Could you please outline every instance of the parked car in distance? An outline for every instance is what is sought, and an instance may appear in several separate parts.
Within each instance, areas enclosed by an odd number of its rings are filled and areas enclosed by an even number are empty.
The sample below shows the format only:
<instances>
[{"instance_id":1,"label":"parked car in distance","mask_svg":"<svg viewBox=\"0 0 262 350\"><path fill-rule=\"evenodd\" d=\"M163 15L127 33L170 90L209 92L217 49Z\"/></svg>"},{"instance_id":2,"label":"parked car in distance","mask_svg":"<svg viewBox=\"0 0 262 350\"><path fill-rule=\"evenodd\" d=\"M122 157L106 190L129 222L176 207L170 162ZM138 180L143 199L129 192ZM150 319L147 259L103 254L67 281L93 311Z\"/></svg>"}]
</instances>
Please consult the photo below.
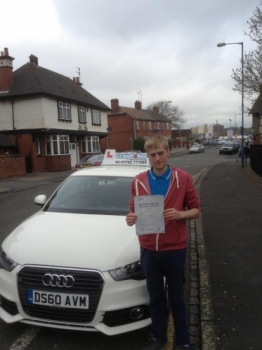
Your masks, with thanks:
<instances>
[{"instance_id":1,"label":"parked car in distance","mask_svg":"<svg viewBox=\"0 0 262 350\"><path fill-rule=\"evenodd\" d=\"M219 145L223 145L226 141L222 139L223 140L218 140L217 143Z\"/></svg>"},{"instance_id":2,"label":"parked car in distance","mask_svg":"<svg viewBox=\"0 0 262 350\"><path fill-rule=\"evenodd\" d=\"M200 151L203 152L205 151L205 147L201 144L199 144Z\"/></svg>"},{"instance_id":3,"label":"parked car in distance","mask_svg":"<svg viewBox=\"0 0 262 350\"><path fill-rule=\"evenodd\" d=\"M200 153L201 151L199 145L195 144L192 145L194 146L191 146L190 150L189 148L189 153Z\"/></svg>"},{"instance_id":4,"label":"parked car in distance","mask_svg":"<svg viewBox=\"0 0 262 350\"><path fill-rule=\"evenodd\" d=\"M104 156L104 154L98 154L94 155L89 155L82 158L75 166L75 170L78 170L82 168L94 166L100 166L103 160Z\"/></svg>"},{"instance_id":5,"label":"parked car in distance","mask_svg":"<svg viewBox=\"0 0 262 350\"><path fill-rule=\"evenodd\" d=\"M235 144L231 142L225 142L221 147L219 151L220 156L222 154L234 154L238 153L238 150Z\"/></svg>"}]
</instances>

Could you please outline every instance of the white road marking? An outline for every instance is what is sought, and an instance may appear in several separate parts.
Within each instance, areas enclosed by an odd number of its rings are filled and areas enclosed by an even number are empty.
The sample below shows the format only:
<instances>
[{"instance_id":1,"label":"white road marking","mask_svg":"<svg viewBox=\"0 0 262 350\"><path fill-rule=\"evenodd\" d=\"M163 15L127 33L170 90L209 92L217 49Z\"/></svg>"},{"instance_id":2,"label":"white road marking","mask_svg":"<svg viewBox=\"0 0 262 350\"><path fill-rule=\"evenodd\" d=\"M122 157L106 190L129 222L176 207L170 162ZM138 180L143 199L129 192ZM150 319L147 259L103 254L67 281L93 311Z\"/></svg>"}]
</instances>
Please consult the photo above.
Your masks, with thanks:
<instances>
[{"instance_id":1,"label":"white road marking","mask_svg":"<svg viewBox=\"0 0 262 350\"><path fill-rule=\"evenodd\" d=\"M26 348L32 341L36 336L39 331L39 328L35 327L28 327L20 336L12 345L9 350L22 350Z\"/></svg>"}]
</instances>

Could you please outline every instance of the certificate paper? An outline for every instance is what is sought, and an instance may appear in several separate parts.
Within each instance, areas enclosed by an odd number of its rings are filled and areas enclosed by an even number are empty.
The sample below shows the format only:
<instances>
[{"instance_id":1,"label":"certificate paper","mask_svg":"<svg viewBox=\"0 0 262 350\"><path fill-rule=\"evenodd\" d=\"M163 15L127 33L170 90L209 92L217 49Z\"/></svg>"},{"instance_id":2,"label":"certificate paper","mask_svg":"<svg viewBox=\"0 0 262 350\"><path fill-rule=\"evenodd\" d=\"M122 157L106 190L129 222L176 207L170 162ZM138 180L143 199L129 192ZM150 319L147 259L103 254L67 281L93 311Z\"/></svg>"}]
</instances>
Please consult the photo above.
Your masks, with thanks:
<instances>
[{"instance_id":1,"label":"certificate paper","mask_svg":"<svg viewBox=\"0 0 262 350\"><path fill-rule=\"evenodd\" d=\"M137 214L136 227L136 235L151 234L165 233L165 227L163 211L164 211L164 195L148 195L144 196L134 196L135 213Z\"/></svg>"}]
</instances>

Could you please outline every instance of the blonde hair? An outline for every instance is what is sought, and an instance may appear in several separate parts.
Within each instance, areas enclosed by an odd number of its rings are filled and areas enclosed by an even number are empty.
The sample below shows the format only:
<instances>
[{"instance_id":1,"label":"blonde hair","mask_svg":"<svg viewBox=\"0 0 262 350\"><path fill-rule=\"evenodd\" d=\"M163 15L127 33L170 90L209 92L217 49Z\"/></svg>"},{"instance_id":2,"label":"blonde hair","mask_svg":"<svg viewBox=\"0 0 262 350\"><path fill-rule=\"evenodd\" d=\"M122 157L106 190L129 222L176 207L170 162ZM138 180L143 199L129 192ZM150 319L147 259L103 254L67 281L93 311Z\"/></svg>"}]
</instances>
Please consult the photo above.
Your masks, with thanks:
<instances>
[{"instance_id":1,"label":"blonde hair","mask_svg":"<svg viewBox=\"0 0 262 350\"><path fill-rule=\"evenodd\" d=\"M160 147L161 146L163 146L164 149L169 150L168 140L165 136L161 135L155 135L157 136L153 136L147 139L144 145L144 148L147 153L152 149L156 149Z\"/></svg>"}]
</instances>

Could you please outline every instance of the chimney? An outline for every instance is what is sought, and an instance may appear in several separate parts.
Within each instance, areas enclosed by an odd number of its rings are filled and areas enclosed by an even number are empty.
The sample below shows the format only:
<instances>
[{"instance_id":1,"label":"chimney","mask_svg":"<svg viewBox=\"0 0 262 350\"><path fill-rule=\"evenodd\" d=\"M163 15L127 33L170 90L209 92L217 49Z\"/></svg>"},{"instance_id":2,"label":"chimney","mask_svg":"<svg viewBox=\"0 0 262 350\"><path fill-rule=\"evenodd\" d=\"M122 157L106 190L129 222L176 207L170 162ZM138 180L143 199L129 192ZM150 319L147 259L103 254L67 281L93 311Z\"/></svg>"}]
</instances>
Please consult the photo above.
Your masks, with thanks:
<instances>
[{"instance_id":1,"label":"chimney","mask_svg":"<svg viewBox=\"0 0 262 350\"><path fill-rule=\"evenodd\" d=\"M84 84L80 83L80 78L78 77L73 77L73 81L77 84L81 86Z\"/></svg>"},{"instance_id":2,"label":"chimney","mask_svg":"<svg viewBox=\"0 0 262 350\"><path fill-rule=\"evenodd\" d=\"M135 101L135 108L139 110L141 110L142 106L142 105L141 101Z\"/></svg>"},{"instance_id":3,"label":"chimney","mask_svg":"<svg viewBox=\"0 0 262 350\"><path fill-rule=\"evenodd\" d=\"M154 112L158 114L159 114L159 107L158 106L154 106L153 109Z\"/></svg>"},{"instance_id":4,"label":"chimney","mask_svg":"<svg viewBox=\"0 0 262 350\"><path fill-rule=\"evenodd\" d=\"M36 57L36 56L31 54L29 57L30 61L30 63L32 63L36 65L37 67L38 65L38 57Z\"/></svg>"},{"instance_id":5,"label":"chimney","mask_svg":"<svg viewBox=\"0 0 262 350\"><path fill-rule=\"evenodd\" d=\"M111 106L112 112L116 112L115 113L119 112L119 100L117 99L111 99Z\"/></svg>"},{"instance_id":6,"label":"chimney","mask_svg":"<svg viewBox=\"0 0 262 350\"><path fill-rule=\"evenodd\" d=\"M13 83L13 66L12 62L14 58L9 56L9 53L8 48L4 48L4 51L1 51L0 62L0 91L2 92L9 91L10 88Z\"/></svg>"}]
</instances>

